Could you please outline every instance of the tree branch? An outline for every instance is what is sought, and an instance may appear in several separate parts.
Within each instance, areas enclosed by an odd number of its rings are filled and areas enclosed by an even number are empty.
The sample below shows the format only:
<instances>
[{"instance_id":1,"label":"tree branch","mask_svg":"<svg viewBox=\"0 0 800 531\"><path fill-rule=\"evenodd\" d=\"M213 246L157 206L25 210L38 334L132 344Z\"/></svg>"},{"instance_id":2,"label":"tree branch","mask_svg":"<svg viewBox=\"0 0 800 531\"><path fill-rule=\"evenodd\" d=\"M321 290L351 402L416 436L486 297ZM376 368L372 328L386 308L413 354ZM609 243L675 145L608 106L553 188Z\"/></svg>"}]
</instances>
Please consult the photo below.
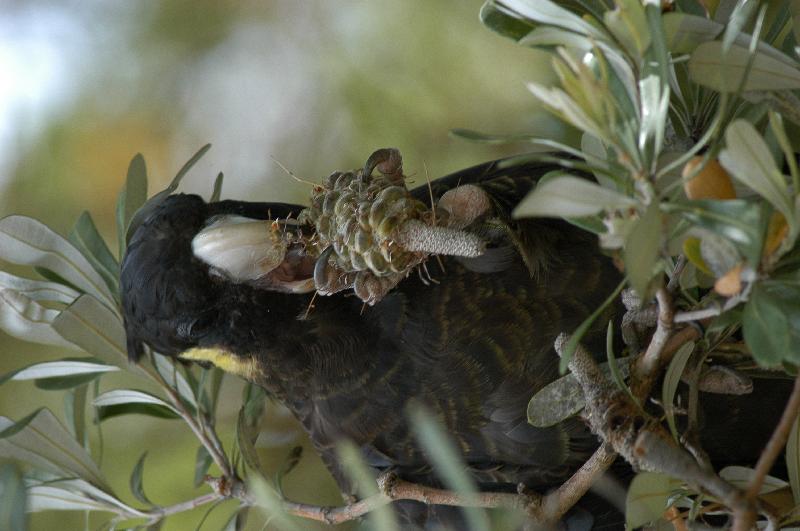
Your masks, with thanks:
<instances>
[{"instance_id":1,"label":"tree branch","mask_svg":"<svg viewBox=\"0 0 800 531\"><path fill-rule=\"evenodd\" d=\"M786 444L792 427L800 412L800 374L795 380L792 392L779 422L766 446L762 452L756 465L754 474L749 483L745 495L747 500L754 503L758 496L766 476ZM755 522L756 515L754 511L745 511L741 510L735 512L733 531L745 531L751 528Z\"/></svg>"}]
</instances>

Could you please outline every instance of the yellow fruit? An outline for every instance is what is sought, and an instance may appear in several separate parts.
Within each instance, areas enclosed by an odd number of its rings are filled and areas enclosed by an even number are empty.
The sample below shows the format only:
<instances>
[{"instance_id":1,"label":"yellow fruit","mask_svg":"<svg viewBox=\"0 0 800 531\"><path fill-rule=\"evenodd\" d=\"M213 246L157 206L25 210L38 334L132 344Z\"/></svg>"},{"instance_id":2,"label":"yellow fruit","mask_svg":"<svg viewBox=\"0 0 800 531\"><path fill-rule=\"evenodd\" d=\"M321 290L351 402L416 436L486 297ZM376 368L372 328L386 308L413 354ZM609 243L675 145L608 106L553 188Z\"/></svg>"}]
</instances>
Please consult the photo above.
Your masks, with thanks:
<instances>
[{"instance_id":1,"label":"yellow fruit","mask_svg":"<svg viewBox=\"0 0 800 531\"><path fill-rule=\"evenodd\" d=\"M696 170L703 160L703 156L694 156L684 167L682 172L685 193L689 199L736 199L736 194L730 176L717 160L711 160L692 178L687 180Z\"/></svg>"}]
</instances>

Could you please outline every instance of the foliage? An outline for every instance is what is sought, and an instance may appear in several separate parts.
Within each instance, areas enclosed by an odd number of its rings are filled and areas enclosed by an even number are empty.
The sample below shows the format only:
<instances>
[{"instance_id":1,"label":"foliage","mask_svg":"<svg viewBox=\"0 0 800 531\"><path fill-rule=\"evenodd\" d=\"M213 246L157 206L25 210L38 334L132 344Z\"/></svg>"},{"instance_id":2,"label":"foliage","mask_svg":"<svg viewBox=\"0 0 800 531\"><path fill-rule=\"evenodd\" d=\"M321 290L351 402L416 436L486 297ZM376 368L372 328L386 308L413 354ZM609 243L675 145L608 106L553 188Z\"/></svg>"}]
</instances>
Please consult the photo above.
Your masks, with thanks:
<instances>
[{"instance_id":1,"label":"foliage","mask_svg":"<svg viewBox=\"0 0 800 531\"><path fill-rule=\"evenodd\" d=\"M531 135L505 137L460 130L457 134L479 141L523 141L569 154L569 158L544 153L536 156L562 165L564 170L543 181L516 209L517 217L556 216L598 231L601 244L624 265L627 283L645 303L673 272L681 255L689 261L676 280L680 288L679 310L718 309L702 340L679 353L666 374L662 398L670 428L677 437L673 403L679 376L692 359L719 352L721 344L734 344L763 367L796 370L800 355L800 182L796 154L800 149L800 64L797 60L800 15L792 2L721 1L713 13L697 0L662 2L631 0L488 0L480 12L484 25L524 46L550 52L558 86L530 83L528 89L552 114L583 135L578 148ZM82 214L66 239L34 219L14 215L0 220L0 259L38 272L37 280L0 271L0 327L15 337L70 349L74 355L17 369L0 379L31 380L40 388L66 390L64 422L47 409L37 410L17 421L0 417L0 456L24 464L23 470L11 464L0 467L0 489L6 502L0 510L0 526L12 529L24 526L25 515L19 511L70 510L111 512L108 529L155 524L184 506L160 506L150 501L142 486L147 454L142 455L131 474L130 487L139 507L124 503L107 483L89 448L85 407L91 403L97 425L110 417L135 413L182 420L201 440L194 476L197 486L213 462L227 478L247 477L256 502L271 515L282 514L280 479L262 478L254 445L264 395L250 387L240 412L234 448L227 454L214 431L214 413L222 376L217 370L181 366L155 352L140 365L128 364L119 305L118 260L101 237L89 213ZM119 257L123 255L128 236L150 209L178 187L180 180L207 149L207 145L180 170L168 188L147 199L147 167L141 154L133 158L116 209ZM636 478L629 494L629 524L638 525L659 519L669 503L702 511L704 501L679 481L650 475ZM470 494L473 488L436 425L421 410L413 415L421 438L450 488ZM106 373L120 370L159 388L159 395L134 389L116 389L100 394L97 382ZM795 500L799 500L797 429L788 445L789 478ZM582 405L571 398L567 408L532 420L545 426L575 413ZM369 474L350 448L340 450L355 479ZM475 529L487 526L485 513L469 510L467 519ZM560 380L547 391L565 397L575 385ZM376 512L375 519L390 529L394 524L391 512ZM212 199L219 199L222 175L214 184ZM620 373L611 354L612 372Z\"/></svg>"},{"instance_id":2,"label":"foliage","mask_svg":"<svg viewBox=\"0 0 800 531\"><path fill-rule=\"evenodd\" d=\"M481 11L482 21L493 30L523 45L550 53L559 86L528 85L530 92L556 117L582 134L581 147L556 146L574 157L566 161L542 156L564 166L564 172L540 184L516 209L516 217L550 216L601 223L600 243L623 264L628 284L646 304L674 273L679 290L676 306L685 312L710 309L702 318L715 317L718 325L709 328L701 342L678 352L666 374L662 398L671 431L678 438L673 405L677 384L690 357L700 361L733 343L763 367L781 371L800 363L800 301L797 239L800 232L800 173L796 164L800 141L798 37L800 33L800 16L793 2L722 1L710 11L707 3L692 0L669 2L626 0L604 1L488 0ZM649 476L637 478L629 496L629 522L633 527L660 518L676 483ZM537 422L556 423L581 405L571 404L565 412L541 410L545 395L534 396L529 411L536 409ZM792 484L796 490L796 440L789 445ZM498 142L503 137L464 132L470 138ZM550 385L549 393L560 393L566 378ZM675 268L681 256L689 260L685 268ZM658 510L650 514L656 490ZM544 144L532 135L526 138L534 144ZM524 136L516 135L506 140L519 141Z\"/></svg>"}]
</instances>

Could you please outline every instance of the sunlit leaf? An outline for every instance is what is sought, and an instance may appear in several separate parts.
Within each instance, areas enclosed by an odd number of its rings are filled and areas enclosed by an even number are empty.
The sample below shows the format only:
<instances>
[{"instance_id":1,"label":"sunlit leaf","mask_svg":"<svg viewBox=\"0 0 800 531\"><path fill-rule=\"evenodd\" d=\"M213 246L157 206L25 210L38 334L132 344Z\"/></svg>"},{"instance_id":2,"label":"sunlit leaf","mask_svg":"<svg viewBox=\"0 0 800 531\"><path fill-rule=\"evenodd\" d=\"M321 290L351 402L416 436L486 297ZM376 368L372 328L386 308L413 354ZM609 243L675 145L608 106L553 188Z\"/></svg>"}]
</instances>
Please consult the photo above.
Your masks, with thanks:
<instances>
[{"instance_id":1,"label":"sunlit leaf","mask_svg":"<svg viewBox=\"0 0 800 531\"><path fill-rule=\"evenodd\" d=\"M652 159L660 154L663 145L665 126L668 114L670 93L668 85L662 84L662 80L655 75L651 75L639 81L639 86L641 106L641 120L639 136L639 149L643 152L650 146Z\"/></svg>"},{"instance_id":2,"label":"sunlit leaf","mask_svg":"<svg viewBox=\"0 0 800 531\"><path fill-rule=\"evenodd\" d=\"M47 471L63 475L79 477L107 491L111 492L102 474L95 463L82 446L74 439L70 433L48 409L40 409L21 430L0 439L0 457L17 459ZM0 417L0 430L6 433L16 424L8 418Z\"/></svg>"},{"instance_id":3,"label":"sunlit leaf","mask_svg":"<svg viewBox=\"0 0 800 531\"><path fill-rule=\"evenodd\" d=\"M736 38L754 14L758 6L758 2L740 1L736 3L728 19L722 41L722 50L725 54L730 48Z\"/></svg>"},{"instance_id":4,"label":"sunlit leaf","mask_svg":"<svg viewBox=\"0 0 800 531\"><path fill-rule=\"evenodd\" d=\"M665 374L662 389L662 404L664 408L671 433L676 441L680 440L675 419L675 413L674 398L683 373L687 363L694 349L694 342L688 342L681 347L674 355Z\"/></svg>"},{"instance_id":5,"label":"sunlit leaf","mask_svg":"<svg viewBox=\"0 0 800 531\"><path fill-rule=\"evenodd\" d=\"M23 531L27 529L27 517L26 512L27 496L20 469L13 463L0 464L0 528L9 531Z\"/></svg>"},{"instance_id":6,"label":"sunlit leaf","mask_svg":"<svg viewBox=\"0 0 800 531\"><path fill-rule=\"evenodd\" d=\"M95 407L111 406L115 405L136 403L145 404L151 404L161 406L169 409L175 411L173 407L163 400L149 393L131 389L119 389L106 392L95 398L92 403Z\"/></svg>"},{"instance_id":7,"label":"sunlit leaf","mask_svg":"<svg viewBox=\"0 0 800 531\"><path fill-rule=\"evenodd\" d=\"M27 380L49 378L54 378L64 376L101 373L115 371L119 370L119 367L107 365L93 361L65 360L44 362L31 365L15 373L12 380Z\"/></svg>"},{"instance_id":8,"label":"sunlit leaf","mask_svg":"<svg viewBox=\"0 0 800 531\"><path fill-rule=\"evenodd\" d=\"M540 216L563 217L578 217L594 215L606 209L611 210L630 207L636 204L635 200L608 188L603 187L588 180L568 175L563 175L547 181L536 187L516 208L513 214L515 218Z\"/></svg>"},{"instance_id":9,"label":"sunlit leaf","mask_svg":"<svg viewBox=\"0 0 800 531\"><path fill-rule=\"evenodd\" d=\"M67 304L71 304L81 293L69 287L59 283L25 278L12 275L4 271L0 271L0 290L7 289L17 292L35 301L46 301Z\"/></svg>"},{"instance_id":10,"label":"sunlit leaf","mask_svg":"<svg viewBox=\"0 0 800 531\"><path fill-rule=\"evenodd\" d=\"M79 479L67 479L56 481L51 481L44 484L29 487L29 512L36 512L44 510L72 510L111 511L132 516L136 515L138 511L116 498L111 491L105 490Z\"/></svg>"},{"instance_id":11,"label":"sunlit leaf","mask_svg":"<svg viewBox=\"0 0 800 531\"><path fill-rule=\"evenodd\" d=\"M504 36L517 41L530 32L533 26L516 16L511 16L504 10L500 9L490 0L482 6L479 14L481 22L488 28Z\"/></svg>"},{"instance_id":12,"label":"sunlit leaf","mask_svg":"<svg viewBox=\"0 0 800 531\"><path fill-rule=\"evenodd\" d=\"M20 293L9 289L0 289L0 328L11 336L28 341L72 349L77 347L61 336L53 327L53 323L59 315L59 310L48 308Z\"/></svg>"},{"instance_id":13,"label":"sunlit leaf","mask_svg":"<svg viewBox=\"0 0 800 531\"><path fill-rule=\"evenodd\" d=\"M93 295L110 307L117 308L114 299L105 282L79 250L62 237L37 220L23 216L13 215L0 220L0 259L14 264L40 267L52 271L58 276L87 293Z\"/></svg>"},{"instance_id":14,"label":"sunlit leaf","mask_svg":"<svg viewBox=\"0 0 800 531\"><path fill-rule=\"evenodd\" d=\"M577 15L549 0L495 0L494 5L504 12L517 16L523 20L535 23L557 26L600 40L607 40L607 36L602 30L586 21Z\"/></svg>"}]
</instances>

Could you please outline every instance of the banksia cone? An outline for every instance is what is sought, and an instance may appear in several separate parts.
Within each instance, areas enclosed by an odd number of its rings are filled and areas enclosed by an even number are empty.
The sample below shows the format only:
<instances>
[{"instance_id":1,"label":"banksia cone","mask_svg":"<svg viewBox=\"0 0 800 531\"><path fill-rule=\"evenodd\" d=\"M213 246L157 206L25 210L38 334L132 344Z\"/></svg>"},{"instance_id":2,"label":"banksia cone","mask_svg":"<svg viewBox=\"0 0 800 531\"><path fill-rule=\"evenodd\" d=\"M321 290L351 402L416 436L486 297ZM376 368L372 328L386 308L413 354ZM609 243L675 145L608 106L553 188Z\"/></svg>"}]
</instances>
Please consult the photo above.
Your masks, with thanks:
<instances>
[{"instance_id":1,"label":"banksia cone","mask_svg":"<svg viewBox=\"0 0 800 531\"><path fill-rule=\"evenodd\" d=\"M479 237L464 231L435 226L433 209L413 197L408 191L402 171L402 159L397 149L381 149L372 154L363 169L345 172L336 172L327 177L323 184L312 191L311 206L300 214L298 221L315 226L316 236L312 244L321 257L314 275L317 289L324 294L352 287L358 296L370 304L376 302L415 266L421 264L430 254L446 254L464 256L479 256L483 251L484 243ZM371 175L377 167L379 175ZM327 271L332 265L335 271Z\"/></svg>"}]
</instances>

